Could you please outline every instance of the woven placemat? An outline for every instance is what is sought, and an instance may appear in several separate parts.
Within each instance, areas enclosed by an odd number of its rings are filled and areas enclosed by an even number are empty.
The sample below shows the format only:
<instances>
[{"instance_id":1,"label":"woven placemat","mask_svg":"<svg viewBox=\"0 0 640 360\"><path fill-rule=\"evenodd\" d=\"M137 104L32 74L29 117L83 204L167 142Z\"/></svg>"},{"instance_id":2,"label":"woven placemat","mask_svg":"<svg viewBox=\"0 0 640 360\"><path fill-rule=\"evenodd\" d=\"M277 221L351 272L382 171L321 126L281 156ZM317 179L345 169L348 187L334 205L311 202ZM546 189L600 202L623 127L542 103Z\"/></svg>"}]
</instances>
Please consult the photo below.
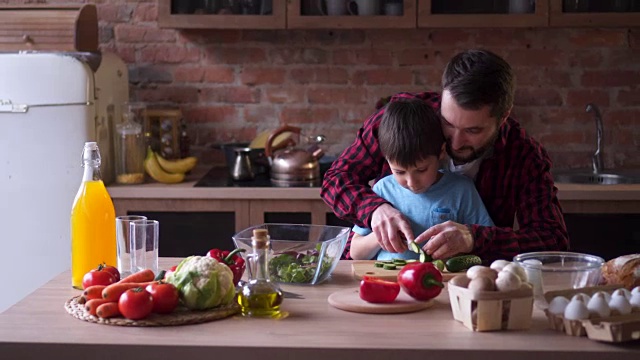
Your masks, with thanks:
<instances>
[{"instance_id":1,"label":"woven placemat","mask_svg":"<svg viewBox=\"0 0 640 360\"><path fill-rule=\"evenodd\" d=\"M84 305L78 302L80 295L65 302L65 310L72 316L78 319L89 322L110 325L140 327L169 326L185 325L203 323L225 318L236 314L240 312L240 306L235 303L207 310L199 311L193 311L181 306L178 307L173 313L167 314L150 314L147 318L139 320L131 320L121 317L105 319L94 316L89 314Z\"/></svg>"}]
</instances>

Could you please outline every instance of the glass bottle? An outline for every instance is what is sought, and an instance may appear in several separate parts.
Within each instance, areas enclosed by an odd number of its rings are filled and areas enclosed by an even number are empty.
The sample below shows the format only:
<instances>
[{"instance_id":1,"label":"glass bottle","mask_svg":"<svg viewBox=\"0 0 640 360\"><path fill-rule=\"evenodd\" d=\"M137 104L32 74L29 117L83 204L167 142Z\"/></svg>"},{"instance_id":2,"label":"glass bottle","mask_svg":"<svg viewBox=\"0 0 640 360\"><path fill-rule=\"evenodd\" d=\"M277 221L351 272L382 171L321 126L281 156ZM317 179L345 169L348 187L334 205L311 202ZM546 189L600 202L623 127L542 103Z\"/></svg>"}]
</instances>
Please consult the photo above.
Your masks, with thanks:
<instances>
[{"instance_id":1,"label":"glass bottle","mask_svg":"<svg viewBox=\"0 0 640 360\"><path fill-rule=\"evenodd\" d=\"M71 229L72 287L82 290L82 278L86 273L104 263L108 265L116 266L116 249L115 212L113 203L102 180L100 169L101 159L99 150L96 142L85 142L82 156L84 170L82 182L74 201L71 213Z\"/></svg>"},{"instance_id":2,"label":"glass bottle","mask_svg":"<svg viewBox=\"0 0 640 360\"><path fill-rule=\"evenodd\" d=\"M252 278L241 287L238 296L238 303L240 304L243 316L258 317L272 317L277 318L281 316L280 306L283 300L283 295L277 284L273 282L269 279L268 264L268 254L270 246L268 231L265 229L254 229L252 239L253 255L254 267L250 274Z\"/></svg>"},{"instance_id":3,"label":"glass bottle","mask_svg":"<svg viewBox=\"0 0 640 360\"><path fill-rule=\"evenodd\" d=\"M140 117L142 112L143 106L139 104L124 103L123 121L115 126L115 164L116 182L120 184L135 184L142 183L144 179L145 139L143 132L143 125L136 121L136 117Z\"/></svg>"}]
</instances>

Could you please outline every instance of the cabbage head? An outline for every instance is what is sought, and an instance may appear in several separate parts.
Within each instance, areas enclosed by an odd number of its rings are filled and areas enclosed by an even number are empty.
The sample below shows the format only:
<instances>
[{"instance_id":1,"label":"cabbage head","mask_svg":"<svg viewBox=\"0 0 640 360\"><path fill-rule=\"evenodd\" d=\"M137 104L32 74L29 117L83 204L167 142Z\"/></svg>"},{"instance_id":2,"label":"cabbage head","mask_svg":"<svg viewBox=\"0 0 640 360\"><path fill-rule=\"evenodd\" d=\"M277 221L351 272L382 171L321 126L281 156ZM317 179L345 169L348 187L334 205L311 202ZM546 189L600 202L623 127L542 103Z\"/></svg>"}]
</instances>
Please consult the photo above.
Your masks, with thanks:
<instances>
[{"instance_id":1,"label":"cabbage head","mask_svg":"<svg viewBox=\"0 0 640 360\"><path fill-rule=\"evenodd\" d=\"M186 307L192 310L203 310L225 305L229 304L235 297L235 287L233 283L233 274L228 266L210 257L198 256L191 256L186 258L179 264L174 272L167 277L166 281L174 285L178 289L181 300Z\"/></svg>"}]
</instances>

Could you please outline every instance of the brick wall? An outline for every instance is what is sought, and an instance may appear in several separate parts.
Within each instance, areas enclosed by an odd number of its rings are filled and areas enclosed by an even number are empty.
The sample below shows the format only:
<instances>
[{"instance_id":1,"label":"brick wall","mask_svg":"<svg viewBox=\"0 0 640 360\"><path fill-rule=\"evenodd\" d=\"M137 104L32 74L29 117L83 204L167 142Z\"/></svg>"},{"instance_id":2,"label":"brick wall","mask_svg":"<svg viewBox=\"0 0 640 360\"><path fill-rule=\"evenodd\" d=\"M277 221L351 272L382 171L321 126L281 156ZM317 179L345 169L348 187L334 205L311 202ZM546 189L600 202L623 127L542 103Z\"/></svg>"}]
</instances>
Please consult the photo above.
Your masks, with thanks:
<instances>
[{"instance_id":1,"label":"brick wall","mask_svg":"<svg viewBox=\"0 0 640 360\"><path fill-rule=\"evenodd\" d=\"M640 168L640 28L588 29L449 29L423 30L288 30L266 31L202 30L179 31L157 28L157 10L155 1L112 0L108 1L89 1L99 5L101 48L118 53L129 65L132 98L154 105L176 104L185 112L193 149L206 162L222 159L211 150L212 145L227 142L250 141L257 132L286 123L299 126L309 133L327 135L330 154L337 154L352 141L363 120L371 113L378 98L401 91L439 90L440 75L448 59L459 50L474 47L488 48L505 57L516 70L518 85L513 114L533 136L543 143L559 168L590 167L595 144L595 128L593 116L584 112L587 102L595 102L603 112L605 135L605 165L609 168ZM48 3L74 3L54 0Z\"/></svg>"}]
</instances>

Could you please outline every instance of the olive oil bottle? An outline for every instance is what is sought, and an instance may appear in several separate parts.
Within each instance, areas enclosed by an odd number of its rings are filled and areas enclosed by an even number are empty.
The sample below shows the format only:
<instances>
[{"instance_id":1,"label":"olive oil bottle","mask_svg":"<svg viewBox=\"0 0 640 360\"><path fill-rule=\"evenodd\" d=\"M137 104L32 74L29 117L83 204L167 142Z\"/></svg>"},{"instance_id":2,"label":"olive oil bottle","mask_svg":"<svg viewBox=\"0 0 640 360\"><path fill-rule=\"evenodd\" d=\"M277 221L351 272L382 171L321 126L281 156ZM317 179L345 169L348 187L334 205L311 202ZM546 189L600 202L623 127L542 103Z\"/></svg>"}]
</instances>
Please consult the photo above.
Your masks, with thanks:
<instances>
[{"instance_id":1,"label":"olive oil bottle","mask_svg":"<svg viewBox=\"0 0 640 360\"><path fill-rule=\"evenodd\" d=\"M268 231L265 229L254 229L252 239L254 270L252 273L252 279L244 284L240 290L237 298L242 310L243 316L256 317L267 317L278 318L282 315L280 310L280 306L283 300L283 295L277 284L273 282L269 279L268 266L268 254L270 245Z\"/></svg>"}]
</instances>

